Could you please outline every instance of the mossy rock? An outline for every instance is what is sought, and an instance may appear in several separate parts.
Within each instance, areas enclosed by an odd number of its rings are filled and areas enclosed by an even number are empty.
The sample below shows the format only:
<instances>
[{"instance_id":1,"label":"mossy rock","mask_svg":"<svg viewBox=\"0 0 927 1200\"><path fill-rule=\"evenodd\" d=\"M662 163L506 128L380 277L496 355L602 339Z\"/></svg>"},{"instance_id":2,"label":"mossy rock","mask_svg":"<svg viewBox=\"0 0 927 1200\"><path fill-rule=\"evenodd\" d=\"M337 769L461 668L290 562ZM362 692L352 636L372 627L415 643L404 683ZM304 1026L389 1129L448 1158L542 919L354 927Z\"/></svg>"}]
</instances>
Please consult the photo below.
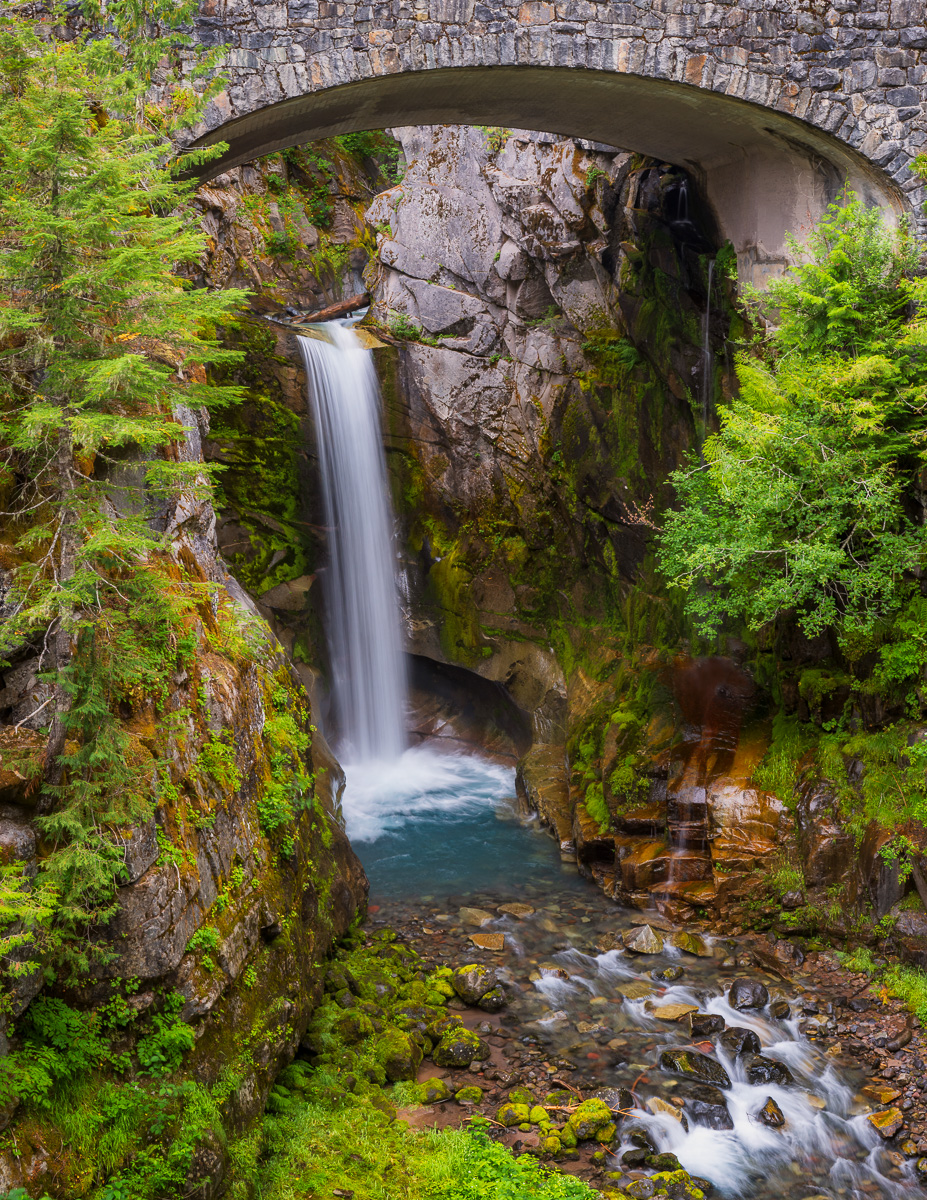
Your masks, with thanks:
<instances>
[{"instance_id":1,"label":"mossy rock","mask_svg":"<svg viewBox=\"0 0 927 1200\"><path fill-rule=\"evenodd\" d=\"M559 1135L563 1148L572 1149L576 1147L578 1143L576 1134L568 1122L567 1125L560 1131Z\"/></svg>"},{"instance_id":2,"label":"mossy rock","mask_svg":"<svg viewBox=\"0 0 927 1200\"><path fill-rule=\"evenodd\" d=\"M493 1013L501 1010L506 1005L506 995L501 985L497 985L489 991L478 1000L477 1005L482 1010Z\"/></svg>"},{"instance_id":3,"label":"mossy rock","mask_svg":"<svg viewBox=\"0 0 927 1200\"><path fill-rule=\"evenodd\" d=\"M462 1019L455 1015L443 1014L428 1025L425 1032L433 1041L438 1042L447 1033L464 1028Z\"/></svg>"},{"instance_id":4,"label":"mossy rock","mask_svg":"<svg viewBox=\"0 0 927 1200\"><path fill-rule=\"evenodd\" d=\"M478 1104L482 1102L483 1096L483 1090L478 1086L473 1085L463 1087L456 1092L454 1097L457 1102L463 1104Z\"/></svg>"},{"instance_id":5,"label":"mossy rock","mask_svg":"<svg viewBox=\"0 0 927 1200\"><path fill-rule=\"evenodd\" d=\"M705 1192L685 1170L679 1169L674 1171L658 1173L650 1178L656 1188L656 1195L666 1195L672 1200L704 1200Z\"/></svg>"},{"instance_id":6,"label":"mossy rock","mask_svg":"<svg viewBox=\"0 0 927 1200\"><path fill-rule=\"evenodd\" d=\"M610 1126L614 1134L613 1114L607 1105L600 1099L592 1098L581 1103L577 1109L570 1115L568 1123L578 1141L590 1140L597 1137L600 1131Z\"/></svg>"},{"instance_id":7,"label":"mossy rock","mask_svg":"<svg viewBox=\"0 0 927 1200\"><path fill-rule=\"evenodd\" d=\"M394 1028L384 1033L378 1041L376 1048L376 1055L383 1068L387 1079L394 1083L403 1080L414 1080L423 1057L422 1049L408 1034Z\"/></svg>"},{"instance_id":8,"label":"mossy rock","mask_svg":"<svg viewBox=\"0 0 927 1200\"><path fill-rule=\"evenodd\" d=\"M360 1012L352 1012L345 1013L335 1024L334 1030L338 1037L347 1045L354 1045L369 1037L375 1032L375 1028L370 1017Z\"/></svg>"},{"instance_id":9,"label":"mossy rock","mask_svg":"<svg viewBox=\"0 0 927 1200\"><path fill-rule=\"evenodd\" d=\"M551 1135L544 1138L541 1144L542 1153L550 1156L555 1157L562 1152L562 1144L560 1138L553 1135Z\"/></svg>"},{"instance_id":10,"label":"mossy rock","mask_svg":"<svg viewBox=\"0 0 927 1200\"><path fill-rule=\"evenodd\" d=\"M536 1101L534 1094L528 1089L520 1087L514 1087L509 1093L507 1099L511 1103L527 1105L529 1108L535 1105Z\"/></svg>"},{"instance_id":11,"label":"mossy rock","mask_svg":"<svg viewBox=\"0 0 927 1200\"><path fill-rule=\"evenodd\" d=\"M494 968L481 964L470 964L456 970L451 978L452 987L457 996L467 1004L476 1005L481 999L485 995L498 985L498 977Z\"/></svg>"},{"instance_id":12,"label":"mossy rock","mask_svg":"<svg viewBox=\"0 0 927 1200\"><path fill-rule=\"evenodd\" d=\"M530 1109L529 1118L532 1124L538 1125L549 1122L549 1115L546 1109L540 1105L536 1105Z\"/></svg>"},{"instance_id":13,"label":"mossy rock","mask_svg":"<svg viewBox=\"0 0 927 1200\"><path fill-rule=\"evenodd\" d=\"M507 1127L517 1126L529 1122L530 1110L526 1104L506 1102L497 1110L495 1119L501 1124Z\"/></svg>"},{"instance_id":14,"label":"mossy rock","mask_svg":"<svg viewBox=\"0 0 927 1200\"><path fill-rule=\"evenodd\" d=\"M433 1051L433 1060L437 1066L455 1068L467 1066L474 1060L486 1060L490 1055L490 1048L476 1033L462 1028L450 1030L443 1035Z\"/></svg>"},{"instance_id":15,"label":"mossy rock","mask_svg":"<svg viewBox=\"0 0 927 1200\"><path fill-rule=\"evenodd\" d=\"M432 1079L425 1081L422 1085L422 1094L423 1098L426 1103L437 1103L451 1099L452 1094L444 1080L438 1079Z\"/></svg>"}]
</instances>

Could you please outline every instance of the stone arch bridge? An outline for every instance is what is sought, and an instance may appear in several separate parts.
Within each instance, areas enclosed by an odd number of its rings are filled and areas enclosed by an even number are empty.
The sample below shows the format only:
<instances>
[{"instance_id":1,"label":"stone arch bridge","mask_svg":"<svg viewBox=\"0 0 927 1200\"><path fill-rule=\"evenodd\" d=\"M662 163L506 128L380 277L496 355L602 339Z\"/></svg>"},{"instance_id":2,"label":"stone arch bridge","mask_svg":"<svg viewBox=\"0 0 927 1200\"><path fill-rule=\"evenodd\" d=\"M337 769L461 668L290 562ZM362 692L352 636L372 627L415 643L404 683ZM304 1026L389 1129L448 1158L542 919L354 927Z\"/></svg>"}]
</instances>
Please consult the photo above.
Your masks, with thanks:
<instances>
[{"instance_id":1,"label":"stone arch bridge","mask_svg":"<svg viewBox=\"0 0 927 1200\"><path fill-rule=\"evenodd\" d=\"M203 0L195 28L199 43L224 47L226 88L209 106L196 140L229 142L228 152L208 169L210 174L307 140L358 130L443 123L512 126L586 138L651 155L692 171L713 208L720 230L737 248L742 276L760 284L788 260L786 231L801 236L845 183L898 218L908 212L925 235L925 189L910 167L927 143L927 0L379 0Z\"/></svg>"}]
</instances>

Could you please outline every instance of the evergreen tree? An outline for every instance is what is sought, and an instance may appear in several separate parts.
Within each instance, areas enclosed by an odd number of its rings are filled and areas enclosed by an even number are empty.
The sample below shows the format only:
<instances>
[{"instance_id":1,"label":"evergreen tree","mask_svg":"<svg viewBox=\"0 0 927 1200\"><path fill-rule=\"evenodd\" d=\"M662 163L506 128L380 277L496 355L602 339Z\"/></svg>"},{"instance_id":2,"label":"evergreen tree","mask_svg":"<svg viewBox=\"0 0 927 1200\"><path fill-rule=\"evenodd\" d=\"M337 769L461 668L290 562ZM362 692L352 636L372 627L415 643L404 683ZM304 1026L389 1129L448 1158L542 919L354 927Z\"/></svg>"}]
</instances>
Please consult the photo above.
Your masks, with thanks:
<instances>
[{"instance_id":1,"label":"evergreen tree","mask_svg":"<svg viewBox=\"0 0 927 1200\"><path fill-rule=\"evenodd\" d=\"M41 824L54 853L45 860L43 883L56 897L58 923L66 930L88 929L112 912L122 857L106 828L151 813L152 767L135 753L117 713L141 697L158 699L179 656L189 651L182 613L201 596L176 585L178 573L159 517L179 492L208 497L210 482L202 463L185 461L175 450L184 433L178 410L234 402L238 392L209 384L205 367L228 359L209 332L243 300L243 293L194 290L177 272L200 259L206 246L191 204L193 185L178 176L169 135L180 119L189 119L201 98L171 72L182 37L173 28L196 6L163 0L94 0L75 24L74 7L53 3L35 17L33 5L0 15L0 441L5 448L0 483L12 576L0 629L0 650L8 656L28 643L39 647L51 690L47 744L39 775Z\"/></svg>"},{"instance_id":2,"label":"evergreen tree","mask_svg":"<svg viewBox=\"0 0 927 1200\"><path fill-rule=\"evenodd\" d=\"M784 618L795 620L810 637L831 628L846 645L861 646L898 615L918 589L916 579L927 565L927 538L912 502L913 483L927 456L924 427L927 404L927 356L920 313L927 295L923 281L914 279L916 256L906 231L887 228L878 210L867 210L852 194L829 210L793 269L763 299L776 305L776 325L768 341L737 357L738 394L719 414L721 431L705 441L704 458L672 476L681 507L667 516L660 547L661 566L673 586L686 590L689 612L710 631L733 618L756 630Z\"/></svg>"}]
</instances>

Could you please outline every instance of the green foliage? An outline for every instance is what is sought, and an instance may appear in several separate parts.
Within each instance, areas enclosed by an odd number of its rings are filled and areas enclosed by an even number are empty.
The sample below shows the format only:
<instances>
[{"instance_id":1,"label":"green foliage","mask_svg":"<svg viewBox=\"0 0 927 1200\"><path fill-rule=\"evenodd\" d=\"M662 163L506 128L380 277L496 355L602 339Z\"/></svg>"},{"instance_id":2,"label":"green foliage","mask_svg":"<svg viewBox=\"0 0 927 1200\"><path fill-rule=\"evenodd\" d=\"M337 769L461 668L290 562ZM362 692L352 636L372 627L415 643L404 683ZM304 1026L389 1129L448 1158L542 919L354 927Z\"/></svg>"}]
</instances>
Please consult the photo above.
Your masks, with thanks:
<instances>
[{"instance_id":1,"label":"green foliage","mask_svg":"<svg viewBox=\"0 0 927 1200\"><path fill-rule=\"evenodd\" d=\"M295 235L282 231L273 231L265 238L265 247L268 253L276 256L293 257L300 248L300 244Z\"/></svg>"},{"instance_id":2,"label":"green foliage","mask_svg":"<svg viewBox=\"0 0 927 1200\"><path fill-rule=\"evenodd\" d=\"M278 682L270 697L271 703L264 725L263 737L268 756L270 776L257 802L261 828L269 837L290 826L301 813L312 808L315 778L306 765L306 756L311 736L305 731L306 713L301 696L292 691L285 682ZM294 843L291 829L285 833L281 845L284 854L291 854Z\"/></svg>"},{"instance_id":3,"label":"green foliage","mask_svg":"<svg viewBox=\"0 0 927 1200\"><path fill-rule=\"evenodd\" d=\"M215 965L212 955L218 950L221 939L218 929L214 926L204 925L198 928L191 937L186 948L188 953L200 954L203 964L208 970L212 970Z\"/></svg>"},{"instance_id":4,"label":"green foliage","mask_svg":"<svg viewBox=\"0 0 927 1200\"><path fill-rule=\"evenodd\" d=\"M791 804L797 779L797 765L802 756L814 743L815 739L795 716L778 713L773 720L772 738L769 747L754 773L753 778L758 786L780 798L787 805Z\"/></svg>"},{"instance_id":5,"label":"green foliage","mask_svg":"<svg viewBox=\"0 0 927 1200\"><path fill-rule=\"evenodd\" d=\"M193 1048L195 1037L194 1030L179 1017L186 1001L183 996L176 992L169 995L161 1011L152 1018L153 1028L151 1033L137 1042L136 1051L140 1067L145 1072L154 1077L166 1076L179 1070L184 1056Z\"/></svg>"},{"instance_id":6,"label":"green foliage","mask_svg":"<svg viewBox=\"0 0 927 1200\"><path fill-rule=\"evenodd\" d=\"M389 322L389 332L396 338L401 340L416 341L421 340L423 331L404 313L390 313Z\"/></svg>"},{"instance_id":7,"label":"green foliage","mask_svg":"<svg viewBox=\"0 0 927 1200\"><path fill-rule=\"evenodd\" d=\"M491 126L476 126L483 136L484 145L487 151L492 154L497 154L503 149L512 132L510 128Z\"/></svg>"},{"instance_id":8,"label":"green foliage","mask_svg":"<svg viewBox=\"0 0 927 1200\"><path fill-rule=\"evenodd\" d=\"M715 630L727 619L742 620L753 630L792 615L809 637L833 628L846 645L873 635L901 612L917 591L911 576L927 562L923 527L908 514L904 496L924 458L922 429L927 368L922 320L906 320L906 305L924 299L924 284L908 279L913 259L907 234L887 229L877 212L850 195L833 207L810 240L807 258L769 289L780 320L765 349L738 357L739 395L720 413L721 431L704 443L704 458L672 476L680 507L668 515L661 539L660 563L671 585L686 591L688 611L706 630ZM894 657L900 670L908 670L909 650Z\"/></svg>"},{"instance_id":9,"label":"green foliage","mask_svg":"<svg viewBox=\"0 0 927 1200\"><path fill-rule=\"evenodd\" d=\"M384 131L362 131L334 137L333 141L345 152L357 159L372 159L385 176L389 184L393 186L400 182L403 176L402 151L398 142Z\"/></svg>"},{"instance_id":10,"label":"green foliage","mask_svg":"<svg viewBox=\"0 0 927 1200\"><path fill-rule=\"evenodd\" d=\"M54 2L36 15L25 7L5 13L0 35L0 342L5 347L0 375L0 443L11 478L7 517L15 559L0 637L0 654L31 640L44 641L52 695L38 819L48 848L34 890L44 916L33 922L43 951L73 976L85 971L96 952L87 932L112 915L125 857L113 831L151 814L151 753L130 735L122 720L147 704L163 705L173 674L193 651L185 616L207 593L181 581L154 522L182 489L193 499L210 497L209 473L174 450L185 434L177 412L236 401L238 390L211 386L204 365L230 360L209 332L244 296L189 288L176 270L199 262L206 243L193 214L193 183L180 181L171 167L171 131L193 119L204 100L167 65L189 38L175 31L196 6L159 0L144 5L132 0L116 5L86 4L88 21L63 42L48 38L48 24L66 23L68 6ZM162 64L158 106L148 101L154 65ZM194 165L217 151L195 151Z\"/></svg>"}]
</instances>

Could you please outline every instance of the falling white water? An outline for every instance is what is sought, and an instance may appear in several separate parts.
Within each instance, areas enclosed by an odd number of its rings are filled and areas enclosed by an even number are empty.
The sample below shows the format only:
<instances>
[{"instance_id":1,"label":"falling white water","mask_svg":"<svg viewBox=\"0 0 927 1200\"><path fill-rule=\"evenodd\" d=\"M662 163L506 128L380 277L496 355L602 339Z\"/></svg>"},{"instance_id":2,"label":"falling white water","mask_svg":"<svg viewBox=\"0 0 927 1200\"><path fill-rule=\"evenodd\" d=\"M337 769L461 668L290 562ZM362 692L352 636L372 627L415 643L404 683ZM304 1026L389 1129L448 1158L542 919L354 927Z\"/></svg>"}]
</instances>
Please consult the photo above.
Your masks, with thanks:
<instances>
[{"instance_id":1,"label":"falling white water","mask_svg":"<svg viewBox=\"0 0 927 1200\"><path fill-rule=\"evenodd\" d=\"M405 747L404 726L406 686L394 565L393 534L384 456L381 442L379 390L371 356L351 330L335 322L318 327L331 339L300 337L299 341L308 379L308 393L316 421L325 521L328 530L329 568L326 574L326 595L334 701L342 738L342 754L348 762L396 761Z\"/></svg>"}]
</instances>

